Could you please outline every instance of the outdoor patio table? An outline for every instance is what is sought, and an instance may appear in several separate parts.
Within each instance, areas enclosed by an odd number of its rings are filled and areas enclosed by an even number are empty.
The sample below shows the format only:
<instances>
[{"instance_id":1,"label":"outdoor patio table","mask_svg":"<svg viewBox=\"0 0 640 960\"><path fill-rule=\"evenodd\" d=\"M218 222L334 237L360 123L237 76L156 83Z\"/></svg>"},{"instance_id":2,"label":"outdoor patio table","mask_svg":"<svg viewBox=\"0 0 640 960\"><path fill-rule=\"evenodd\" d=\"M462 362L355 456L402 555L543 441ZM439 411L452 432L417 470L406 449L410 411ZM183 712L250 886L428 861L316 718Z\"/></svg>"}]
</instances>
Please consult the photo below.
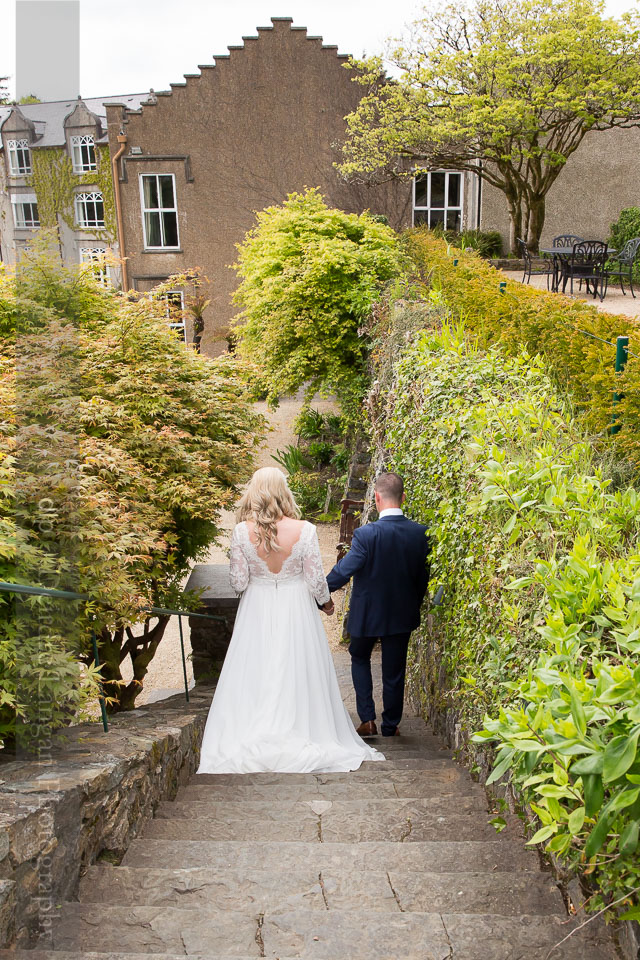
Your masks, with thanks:
<instances>
[{"instance_id":1,"label":"outdoor patio table","mask_svg":"<svg viewBox=\"0 0 640 960\"><path fill-rule=\"evenodd\" d=\"M573 246L560 246L556 247L539 247L540 254L549 255L553 257L554 265L554 271L552 289L554 292L558 292L560 278L559 261L566 257L571 257L573 250ZM610 257L618 251L614 248L608 247L606 252Z\"/></svg>"}]
</instances>

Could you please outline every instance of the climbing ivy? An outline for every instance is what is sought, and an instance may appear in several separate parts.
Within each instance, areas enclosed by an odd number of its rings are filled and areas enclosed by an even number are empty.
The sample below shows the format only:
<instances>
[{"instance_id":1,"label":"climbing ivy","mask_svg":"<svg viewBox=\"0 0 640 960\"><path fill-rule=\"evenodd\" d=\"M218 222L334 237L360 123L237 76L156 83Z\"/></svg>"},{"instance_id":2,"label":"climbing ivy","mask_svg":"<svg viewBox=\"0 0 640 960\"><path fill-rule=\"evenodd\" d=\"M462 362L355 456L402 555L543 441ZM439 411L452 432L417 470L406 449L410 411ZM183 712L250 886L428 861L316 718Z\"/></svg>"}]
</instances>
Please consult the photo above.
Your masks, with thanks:
<instances>
[{"instance_id":1,"label":"climbing ivy","mask_svg":"<svg viewBox=\"0 0 640 960\"><path fill-rule=\"evenodd\" d=\"M41 226L47 228L57 227L60 218L73 230L77 229L74 207L74 197L77 187L86 186L96 187L102 194L104 201L105 228L92 228L91 232L106 242L114 242L116 235L115 202L108 147L104 146L96 146L97 170L79 174L73 171L72 160L62 148L46 148L32 151L32 172L28 183L35 189Z\"/></svg>"}]
</instances>

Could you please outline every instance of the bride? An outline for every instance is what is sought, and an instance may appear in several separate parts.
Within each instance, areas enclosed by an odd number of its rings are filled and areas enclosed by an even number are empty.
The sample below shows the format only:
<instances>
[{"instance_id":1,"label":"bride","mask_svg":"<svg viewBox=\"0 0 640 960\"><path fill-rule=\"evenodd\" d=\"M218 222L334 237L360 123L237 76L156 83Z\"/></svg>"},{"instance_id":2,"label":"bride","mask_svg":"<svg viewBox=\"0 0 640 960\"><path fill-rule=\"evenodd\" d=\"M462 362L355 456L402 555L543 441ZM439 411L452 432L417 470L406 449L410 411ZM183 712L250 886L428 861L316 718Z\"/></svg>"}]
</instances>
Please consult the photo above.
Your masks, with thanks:
<instances>
[{"instance_id":1,"label":"bride","mask_svg":"<svg viewBox=\"0 0 640 960\"><path fill-rule=\"evenodd\" d=\"M315 525L299 519L299 511L283 473L275 467L257 470L239 504L231 544L230 585L242 595L232 636L205 727L198 773L250 773L267 771L313 773L356 770L364 760L385 760L384 756L359 738L341 698L336 673L318 607L329 614L334 611L323 570Z\"/></svg>"}]
</instances>

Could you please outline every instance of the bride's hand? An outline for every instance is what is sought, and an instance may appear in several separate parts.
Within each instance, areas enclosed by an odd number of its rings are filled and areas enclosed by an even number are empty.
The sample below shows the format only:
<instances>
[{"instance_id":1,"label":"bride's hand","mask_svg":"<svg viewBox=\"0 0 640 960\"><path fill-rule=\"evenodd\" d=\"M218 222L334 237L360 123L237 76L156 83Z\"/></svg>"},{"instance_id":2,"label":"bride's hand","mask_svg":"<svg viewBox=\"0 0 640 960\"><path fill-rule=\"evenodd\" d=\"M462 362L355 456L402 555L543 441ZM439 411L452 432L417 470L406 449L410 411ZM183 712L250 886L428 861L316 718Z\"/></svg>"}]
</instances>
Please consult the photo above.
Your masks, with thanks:
<instances>
[{"instance_id":1,"label":"bride's hand","mask_svg":"<svg viewBox=\"0 0 640 960\"><path fill-rule=\"evenodd\" d=\"M331 599L322 606L322 610L328 615L332 615L335 611L335 607L333 602Z\"/></svg>"}]
</instances>

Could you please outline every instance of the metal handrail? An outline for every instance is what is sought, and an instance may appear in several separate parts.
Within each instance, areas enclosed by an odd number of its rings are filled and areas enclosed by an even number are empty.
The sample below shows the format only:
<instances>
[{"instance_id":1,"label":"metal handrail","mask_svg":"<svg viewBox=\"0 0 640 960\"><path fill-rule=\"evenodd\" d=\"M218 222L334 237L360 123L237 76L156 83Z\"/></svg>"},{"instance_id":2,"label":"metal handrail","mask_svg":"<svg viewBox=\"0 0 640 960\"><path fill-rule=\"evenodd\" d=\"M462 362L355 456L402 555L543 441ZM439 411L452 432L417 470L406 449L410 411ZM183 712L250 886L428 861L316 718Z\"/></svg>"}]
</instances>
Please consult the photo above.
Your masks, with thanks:
<instances>
[{"instance_id":1,"label":"metal handrail","mask_svg":"<svg viewBox=\"0 0 640 960\"><path fill-rule=\"evenodd\" d=\"M91 601L91 595L73 591L53 589L9 582L0 581L0 592L11 593L19 595L46 596L58 599ZM227 618L219 615L204 614L188 611L152 606L143 609L152 616L173 615L178 616L185 695L186 702L190 700L189 694L182 620L183 616L194 617L227 623ZM99 680L99 699L104 732L109 732L105 698L101 680ZM92 644L95 668L101 667L99 656L96 632L92 630Z\"/></svg>"}]
</instances>

